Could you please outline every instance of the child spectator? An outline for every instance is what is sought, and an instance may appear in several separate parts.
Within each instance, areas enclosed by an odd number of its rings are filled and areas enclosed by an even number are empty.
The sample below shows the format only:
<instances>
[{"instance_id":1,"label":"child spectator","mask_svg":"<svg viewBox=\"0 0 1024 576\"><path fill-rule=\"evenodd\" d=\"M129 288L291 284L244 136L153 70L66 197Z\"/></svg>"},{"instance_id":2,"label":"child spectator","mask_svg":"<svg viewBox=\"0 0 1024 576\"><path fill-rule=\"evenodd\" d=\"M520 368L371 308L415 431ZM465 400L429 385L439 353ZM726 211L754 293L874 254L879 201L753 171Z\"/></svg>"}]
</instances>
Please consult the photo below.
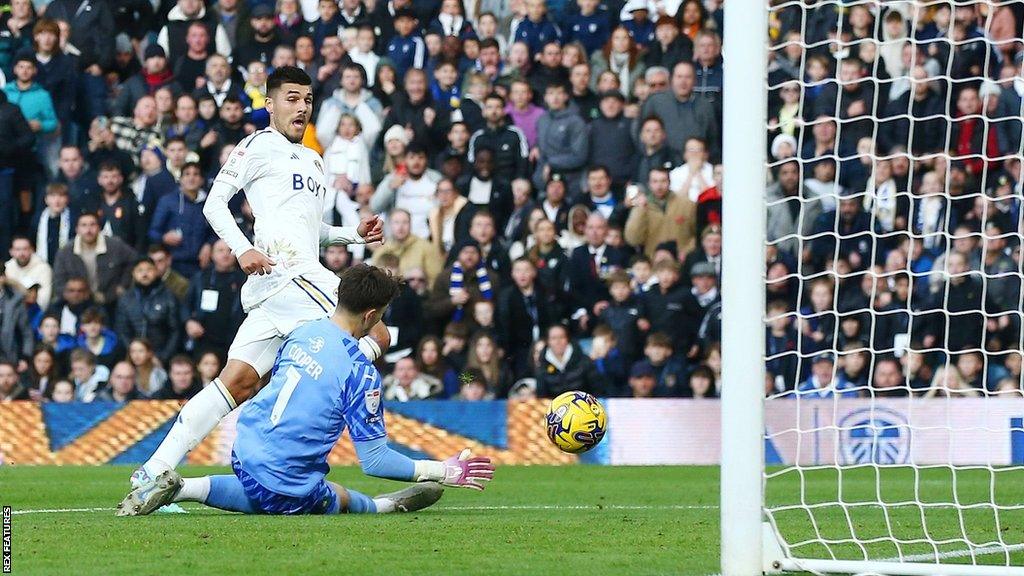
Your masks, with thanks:
<instances>
[{"instance_id":1,"label":"child spectator","mask_svg":"<svg viewBox=\"0 0 1024 576\"><path fill-rule=\"evenodd\" d=\"M77 348L82 349L88 349L95 357L97 363L111 369L116 362L125 356L125 350L116 333L105 325L103 312L98 308L90 308L83 313L80 319L80 333L77 339Z\"/></svg>"},{"instance_id":2,"label":"child spectator","mask_svg":"<svg viewBox=\"0 0 1024 576\"><path fill-rule=\"evenodd\" d=\"M644 353L646 360L654 368L657 385L657 395L668 397L686 397L689 393L686 376L687 368L685 359L674 354L672 341L670 337L663 333L655 332L647 337Z\"/></svg>"},{"instance_id":3,"label":"child spectator","mask_svg":"<svg viewBox=\"0 0 1024 576\"><path fill-rule=\"evenodd\" d=\"M607 386L605 395L610 397L621 396L628 396L628 390L621 389L621 383L626 381L629 362L620 348L615 331L607 325L599 325L594 330L592 335L590 357L599 373L603 375Z\"/></svg>"},{"instance_id":4,"label":"child spectator","mask_svg":"<svg viewBox=\"0 0 1024 576\"><path fill-rule=\"evenodd\" d=\"M387 48L387 55L394 67L398 81L404 78L406 71L411 68L423 68L426 56L426 46L423 40L416 31L418 20L412 8L398 8L394 14L394 27L396 33L389 42Z\"/></svg>"},{"instance_id":5,"label":"child spectator","mask_svg":"<svg viewBox=\"0 0 1024 576\"><path fill-rule=\"evenodd\" d=\"M106 384L111 371L105 366L97 366L95 355L86 348L77 348L70 355L71 373L76 393L76 400L83 402L91 402L95 400L98 392Z\"/></svg>"},{"instance_id":6,"label":"child spectator","mask_svg":"<svg viewBox=\"0 0 1024 576\"><path fill-rule=\"evenodd\" d=\"M622 271L618 271L611 274L608 279L609 291L611 298L609 304L598 316L599 321L607 326L617 343L617 349L622 355L625 362L632 362L639 354L642 340L638 322L640 318L640 309L639 298L633 295L631 284L632 280L628 274ZM614 382L622 382L621 379ZM595 338L597 333L595 329Z\"/></svg>"}]
</instances>

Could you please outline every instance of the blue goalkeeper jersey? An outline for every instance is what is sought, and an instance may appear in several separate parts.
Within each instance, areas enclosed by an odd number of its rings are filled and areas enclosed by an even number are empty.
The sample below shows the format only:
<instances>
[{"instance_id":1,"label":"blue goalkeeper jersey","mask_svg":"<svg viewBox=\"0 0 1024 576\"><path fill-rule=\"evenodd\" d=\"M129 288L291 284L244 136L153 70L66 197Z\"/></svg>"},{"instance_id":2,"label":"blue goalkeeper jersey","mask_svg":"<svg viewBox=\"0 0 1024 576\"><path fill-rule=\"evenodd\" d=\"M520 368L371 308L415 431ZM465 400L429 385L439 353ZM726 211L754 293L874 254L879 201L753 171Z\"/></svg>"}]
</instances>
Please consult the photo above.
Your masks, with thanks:
<instances>
[{"instance_id":1,"label":"blue goalkeeper jersey","mask_svg":"<svg viewBox=\"0 0 1024 576\"><path fill-rule=\"evenodd\" d=\"M279 350L269 384L242 406L238 419L234 452L243 470L269 490L289 496L305 496L322 481L329 470L326 458L347 425L353 441L369 441L386 436L381 403L381 380L379 372L359 349L357 341L328 318L305 324L292 332Z\"/></svg>"}]
</instances>

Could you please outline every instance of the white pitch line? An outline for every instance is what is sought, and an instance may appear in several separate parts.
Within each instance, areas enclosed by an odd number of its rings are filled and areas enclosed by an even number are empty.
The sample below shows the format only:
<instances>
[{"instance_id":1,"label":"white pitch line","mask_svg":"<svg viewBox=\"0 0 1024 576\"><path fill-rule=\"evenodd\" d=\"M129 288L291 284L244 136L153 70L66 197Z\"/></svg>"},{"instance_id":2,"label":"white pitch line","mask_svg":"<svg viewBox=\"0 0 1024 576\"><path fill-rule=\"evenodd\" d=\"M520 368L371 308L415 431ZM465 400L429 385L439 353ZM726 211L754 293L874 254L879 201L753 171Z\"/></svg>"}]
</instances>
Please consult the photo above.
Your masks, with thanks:
<instances>
[{"instance_id":1,"label":"white pitch line","mask_svg":"<svg viewBox=\"0 0 1024 576\"><path fill-rule=\"evenodd\" d=\"M1014 552L1024 550L1024 544L1014 544L1003 546L993 546L981 548L969 549L946 552L912 555L901 558L892 558L881 560L879 562L928 562L932 563L943 560L961 558L975 556L982 556L1010 552Z\"/></svg>"},{"instance_id":2,"label":"white pitch line","mask_svg":"<svg viewBox=\"0 0 1024 576\"><path fill-rule=\"evenodd\" d=\"M624 510L717 510L719 506L713 505L495 505L493 506L443 506L438 509L470 511L529 510L590 510L594 511L607 510L617 511ZM31 509L19 510L13 510L12 515L49 514L106 512L114 512L114 507L90 508Z\"/></svg>"},{"instance_id":3,"label":"white pitch line","mask_svg":"<svg viewBox=\"0 0 1024 576\"><path fill-rule=\"evenodd\" d=\"M482 511L493 510L718 510L718 505L598 505L505 505L483 506L442 506L442 508L450 510L478 510Z\"/></svg>"},{"instance_id":4,"label":"white pitch line","mask_svg":"<svg viewBox=\"0 0 1024 576\"><path fill-rule=\"evenodd\" d=\"M112 512L116 511L114 507L109 507L101 508L98 507L94 508L74 508L52 509L38 509L12 510L12 515L41 514L73 513L92 512L99 512L101 511Z\"/></svg>"}]
</instances>

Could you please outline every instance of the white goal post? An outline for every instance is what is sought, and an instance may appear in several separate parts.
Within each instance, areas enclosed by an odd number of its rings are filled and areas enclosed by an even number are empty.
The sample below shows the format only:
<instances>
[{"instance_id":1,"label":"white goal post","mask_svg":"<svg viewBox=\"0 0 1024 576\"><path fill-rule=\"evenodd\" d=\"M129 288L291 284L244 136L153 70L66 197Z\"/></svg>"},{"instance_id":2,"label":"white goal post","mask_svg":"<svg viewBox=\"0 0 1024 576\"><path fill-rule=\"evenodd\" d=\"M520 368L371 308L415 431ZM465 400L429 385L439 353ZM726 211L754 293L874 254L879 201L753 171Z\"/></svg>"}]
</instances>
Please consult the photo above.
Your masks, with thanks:
<instances>
[{"instance_id":1,"label":"white goal post","mask_svg":"<svg viewBox=\"0 0 1024 576\"><path fill-rule=\"evenodd\" d=\"M722 343L721 570L724 576L748 576L773 573L1024 576L1024 394L1018 362L1024 343L1024 276L1022 272L1024 97L1024 8L1008 0L728 0L724 18ZM800 93L793 155L776 155L767 134L787 130L769 119L770 100L785 83ZM799 78L779 80L770 64L788 49ZM826 78L807 76L812 53L833 68ZM799 23L796 37L770 37L784 17ZM781 209L796 229L781 233L766 222ZM769 348L775 332L793 335L794 347ZM798 169L796 194L780 181L782 171ZM765 253L773 254L784 272L768 273ZM1011 35L995 31L1012 20L1017 26ZM900 20L905 37L884 29ZM768 279L785 290L766 293ZM894 175L897 162L910 173Z\"/></svg>"}]
</instances>

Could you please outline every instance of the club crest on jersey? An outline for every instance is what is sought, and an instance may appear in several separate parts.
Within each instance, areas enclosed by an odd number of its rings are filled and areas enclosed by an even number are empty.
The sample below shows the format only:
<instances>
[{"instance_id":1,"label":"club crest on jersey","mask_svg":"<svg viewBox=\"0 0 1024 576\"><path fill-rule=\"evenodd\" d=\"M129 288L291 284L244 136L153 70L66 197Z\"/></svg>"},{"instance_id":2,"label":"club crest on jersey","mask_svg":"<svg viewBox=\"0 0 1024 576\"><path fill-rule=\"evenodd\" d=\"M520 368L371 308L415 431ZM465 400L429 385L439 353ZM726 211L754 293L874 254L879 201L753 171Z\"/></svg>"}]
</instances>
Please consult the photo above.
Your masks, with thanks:
<instances>
[{"instance_id":1,"label":"club crest on jersey","mask_svg":"<svg viewBox=\"0 0 1024 576\"><path fill-rule=\"evenodd\" d=\"M381 395L381 390L378 388L371 390L365 391L364 396L365 407L370 414L377 414L380 405Z\"/></svg>"},{"instance_id":2,"label":"club crest on jersey","mask_svg":"<svg viewBox=\"0 0 1024 576\"><path fill-rule=\"evenodd\" d=\"M319 336L309 339L309 347L311 352L315 353L319 353L323 349L325 342L323 338Z\"/></svg>"}]
</instances>

